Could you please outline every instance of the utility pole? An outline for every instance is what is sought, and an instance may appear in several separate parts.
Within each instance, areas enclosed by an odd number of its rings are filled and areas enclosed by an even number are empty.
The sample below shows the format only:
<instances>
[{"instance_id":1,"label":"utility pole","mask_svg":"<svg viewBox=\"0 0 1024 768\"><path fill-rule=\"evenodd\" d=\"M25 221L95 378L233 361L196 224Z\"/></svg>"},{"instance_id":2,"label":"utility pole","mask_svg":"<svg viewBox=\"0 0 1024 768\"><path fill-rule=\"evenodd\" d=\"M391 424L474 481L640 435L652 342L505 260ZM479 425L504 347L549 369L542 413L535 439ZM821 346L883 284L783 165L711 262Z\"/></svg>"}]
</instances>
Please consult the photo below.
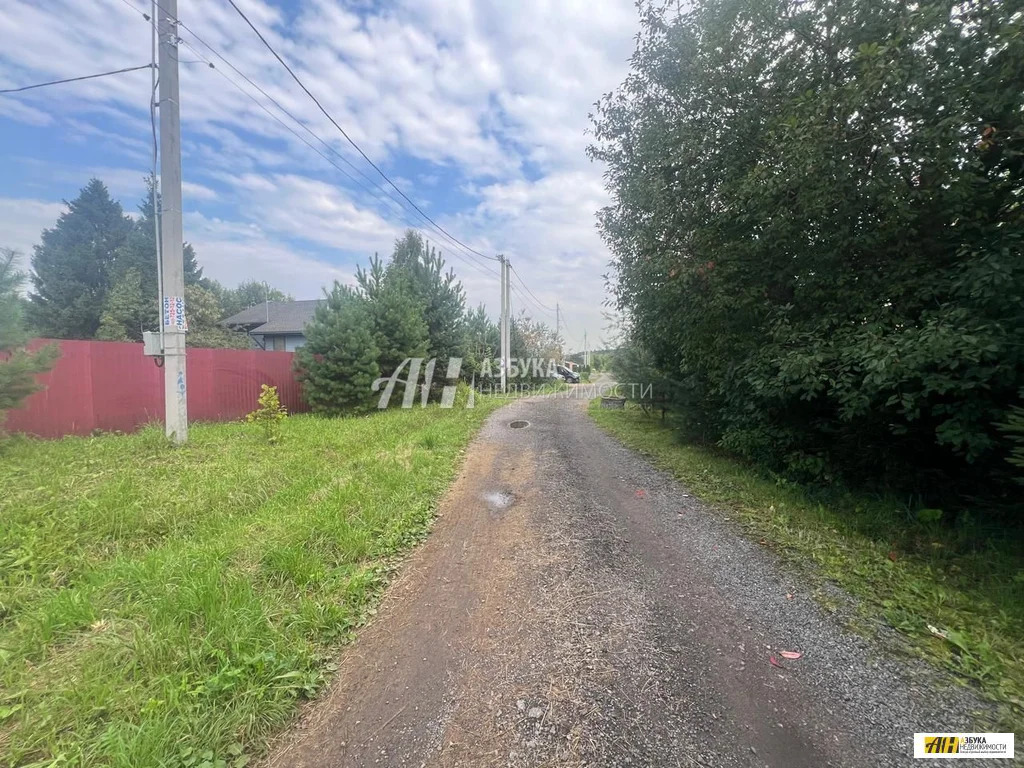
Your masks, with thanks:
<instances>
[{"instance_id":1,"label":"utility pole","mask_svg":"<svg viewBox=\"0 0 1024 768\"><path fill-rule=\"evenodd\" d=\"M560 305L556 302L556 339L559 344L559 356L564 358L560 335ZM559 364L561 364L563 360L559 360Z\"/></svg>"},{"instance_id":2,"label":"utility pole","mask_svg":"<svg viewBox=\"0 0 1024 768\"><path fill-rule=\"evenodd\" d=\"M186 442L188 434L185 342L186 335L182 211L180 124L178 61L177 0L162 0L158 19L160 159L162 199L161 223L162 287L162 314L165 408L165 428L167 436L179 444Z\"/></svg>"},{"instance_id":3,"label":"utility pole","mask_svg":"<svg viewBox=\"0 0 1024 768\"><path fill-rule=\"evenodd\" d=\"M588 347L587 332L588 331L584 330L584 341L583 362L583 366L589 368L589 356Z\"/></svg>"},{"instance_id":4,"label":"utility pole","mask_svg":"<svg viewBox=\"0 0 1024 768\"><path fill-rule=\"evenodd\" d=\"M501 267L500 277L501 287L500 334L500 382L502 394L506 392L507 382L508 356L508 305L507 274L508 264L506 259L503 255L499 255Z\"/></svg>"}]
</instances>

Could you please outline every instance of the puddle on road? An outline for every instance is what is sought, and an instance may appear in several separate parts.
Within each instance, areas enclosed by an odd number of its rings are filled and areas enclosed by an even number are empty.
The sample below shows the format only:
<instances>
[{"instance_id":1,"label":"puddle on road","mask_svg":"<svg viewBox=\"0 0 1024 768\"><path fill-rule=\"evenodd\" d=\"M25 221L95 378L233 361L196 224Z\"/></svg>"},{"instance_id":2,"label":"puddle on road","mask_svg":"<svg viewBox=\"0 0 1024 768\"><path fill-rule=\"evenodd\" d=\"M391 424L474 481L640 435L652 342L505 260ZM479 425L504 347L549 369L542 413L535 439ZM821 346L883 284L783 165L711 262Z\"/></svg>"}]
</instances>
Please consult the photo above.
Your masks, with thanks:
<instances>
[{"instance_id":1,"label":"puddle on road","mask_svg":"<svg viewBox=\"0 0 1024 768\"><path fill-rule=\"evenodd\" d=\"M482 494L482 498L493 510L502 510L506 509L512 505L515 499L513 495L501 492L488 492Z\"/></svg>"}]
</instances>

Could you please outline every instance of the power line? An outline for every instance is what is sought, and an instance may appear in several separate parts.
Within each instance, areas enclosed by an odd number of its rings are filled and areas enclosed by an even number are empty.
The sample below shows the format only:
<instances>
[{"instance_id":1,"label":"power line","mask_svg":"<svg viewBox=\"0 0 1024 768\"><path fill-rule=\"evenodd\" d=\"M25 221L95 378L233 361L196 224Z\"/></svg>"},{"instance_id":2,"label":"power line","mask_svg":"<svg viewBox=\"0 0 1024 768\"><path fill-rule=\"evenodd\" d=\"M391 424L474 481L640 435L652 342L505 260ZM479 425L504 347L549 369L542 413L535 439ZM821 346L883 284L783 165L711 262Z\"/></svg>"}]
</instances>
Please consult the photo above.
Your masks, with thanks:
<instances>
[{"instance_id":1,"label":"power line","mask_svg":"<svg viewBox=\"0 0 1024 768\"><path fill-rule=\"evenodd\" d=\"M548 312L552 312L555 311L542 303L529 288L510 262L510 267L522 286L534 300L537 305Z\"/></svg>"},{"instance_id":2,"label":"power line","mask_svg":"<svg viewBox=\"0 0 1024 768\"><path fill-rule=\"evenodd\" d=\"M230 84L251 100L265 113L363 190L372 193L350 173L271 111L261 102L207 59L185 39L180 41L198 56ZM264 95L294 121L335 154L339 154L330 145L279 104L262 89L222 57L219 57L229 66ZM466 264L487 276L497 276L497 273L483 265L479 265L474 261L467 259L457 252L449 252L449 255L459 258ZM397 206L397 211L401 216L407 213L392 197L380 198ZM342 155L337 155L347 161ZM443 254L443 250L437 249ZM195 34L188 30L190 34Z\"/></svg>"},{"instance_id":3,"label":"power line","mask_svg":"<svg viewBox=\"0 0 1024 768\"><path fill-rule=\"evenodd\" d=\"M495 261L500 261L497 257L483 254L466 245L449 233L418 207L369 157L330 114L270 44L259 30L249 19L233 0L228 0L229 3L259 38L264 45L268 49L302 89L313 101L320 110L337 129L348 142L381 177L426 220L441 232L463 247L480 257Z\"/></svg>"},{"instance_id":4,"label":"power line","mask_svg":"<svg viewBox=\"0 0 1024 768\"><path fill-rule=\"evenodd\" d=\"M184 30L312 137L378 189L383 196L371 190L276 115L263 103L220 69L198 49L186 40L179 38L179 41L241 93L247 97L271 118L314 151L361 189L392 205L401 217L415 228L416 224L408 221L406 209L377 182L368 176L268 93L180 19L173 18L177 25ZM496 277L497 272L456 251L449 251L448 255L456 257L485 276ZM142 15L148 21L150 17L128 0L120 0L126 5ZM165 9L157 2L155 6L166 13Z\"/></svg>"},{"instance_id":5,"label":"power line","mask_svg":"<svg viewBox=\"0 0 1024 768\"><path fill-rule=\"evenodd\" d=\"M152 64L147 64L139 66L126 68L89 75L35 84L16 88L0 90L0 94L5 94L16 93L44 87L87 80L141 70L154 68Z\"/></svg>"}]
</instances>

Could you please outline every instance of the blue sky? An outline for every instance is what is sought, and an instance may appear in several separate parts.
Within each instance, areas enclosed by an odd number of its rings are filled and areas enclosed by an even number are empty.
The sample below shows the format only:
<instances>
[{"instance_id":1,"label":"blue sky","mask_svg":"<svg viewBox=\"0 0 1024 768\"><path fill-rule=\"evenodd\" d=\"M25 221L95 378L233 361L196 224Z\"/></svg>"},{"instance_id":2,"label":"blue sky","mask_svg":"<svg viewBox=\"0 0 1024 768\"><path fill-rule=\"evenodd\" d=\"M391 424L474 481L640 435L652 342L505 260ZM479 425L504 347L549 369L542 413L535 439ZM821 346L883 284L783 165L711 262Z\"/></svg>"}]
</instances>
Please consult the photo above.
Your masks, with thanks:
<instances>
[{"instance_id":1,"label":"blue sky","mask_svg":"<svg viewBox=\"0 0 1024 768\"><path fill-rule=\"evenodd\" d=\"M327 0L238 0L239 4L344 128L423 210L453 234L483 253L506 253L543 304L563 308L572 349L587 329L592 344L606 334L601 314L608 254L596 231L594 213L607 202L599 168L585 157L591 104L624 79L638 24L632 2L423 0L381 4ZM352 182L269 116L226 78L234 80L276 114L276 110L184 29L181 70L185 231L208 275L230 286L246 279L266 280L300 298L314 297L334 279L350 282L356 266L375 252L388 253L393 239L417 217ZM52 225L67 200L95 174L130 211L141 199L150 162L149 71L139 72L0 97L0 243L29 253L43 227ZM0 88L148 63L150 55L148 0L5 0L0 22ZM224 0L179 0L179 19L340 153L374 176ZM497 306L497 280L489 268L445 248L472 301ZM553 325L553 318L515 294L512 302ZM216 71L198 60L213 59Z\"/></svg>"}]
</instances>

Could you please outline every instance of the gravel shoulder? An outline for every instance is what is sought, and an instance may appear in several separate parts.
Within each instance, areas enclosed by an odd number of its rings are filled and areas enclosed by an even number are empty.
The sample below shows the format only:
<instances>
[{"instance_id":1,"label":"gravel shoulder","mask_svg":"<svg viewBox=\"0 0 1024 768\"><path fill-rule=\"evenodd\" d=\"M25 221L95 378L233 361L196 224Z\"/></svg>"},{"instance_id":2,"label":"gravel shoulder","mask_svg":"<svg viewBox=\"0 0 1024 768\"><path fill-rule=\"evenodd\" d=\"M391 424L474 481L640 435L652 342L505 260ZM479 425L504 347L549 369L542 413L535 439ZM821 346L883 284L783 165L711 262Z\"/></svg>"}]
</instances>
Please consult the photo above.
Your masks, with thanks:
<instances>
[{"instance_id":1,"label":"gravel shoulder","mask_svg":"<svg viewBox=\"0 0 1024 768\"><path fill-rule=\"evenodd\" d=\"M893 656L878 643L847 631L773 557L668 477L591 423L583 400L547 396L519 401L493 414L470 449L461 474L443 501L435 528L392 585L376 619L342 655L338 676L329 693L309 707L297 728L278 744L267 764L275 766L845 766L911 765L913 732L969 730L975 714L986 707L967 690L953 686L924 664ZM779 650L800 651L800 660L782 659ZM525 429L509 429L515 419L531 423Z\"/></svg>"}]
</instances>

